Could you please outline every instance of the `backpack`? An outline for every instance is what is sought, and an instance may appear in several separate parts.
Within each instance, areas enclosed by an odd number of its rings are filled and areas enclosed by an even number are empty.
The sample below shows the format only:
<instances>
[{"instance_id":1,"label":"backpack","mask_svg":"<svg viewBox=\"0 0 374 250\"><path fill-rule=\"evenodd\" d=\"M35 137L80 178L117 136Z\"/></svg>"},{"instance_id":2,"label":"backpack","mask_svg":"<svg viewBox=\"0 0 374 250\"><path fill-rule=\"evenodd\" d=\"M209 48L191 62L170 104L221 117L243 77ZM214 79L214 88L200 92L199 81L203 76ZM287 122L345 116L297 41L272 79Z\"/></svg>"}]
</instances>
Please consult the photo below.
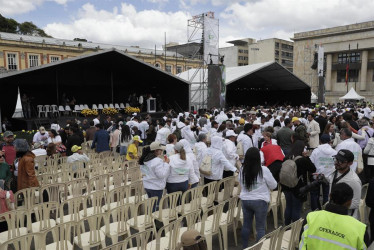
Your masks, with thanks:
<instances>
[{"instance_id":1,"label":"backpack","mask_svg":"<svg viewBox=\"0 0 374 250\"><path fill-rule=\"evenodd\" d=\"M210 155L206 155L203 159L199 169L201 174L205 175L209 175L208 176L212 174L212 156Z\"/></svg>"},{"instance_id":2,"label":"backpack","mask_svg":"<svg viewBox=\"0 0 374 250\"><path fill-rule=\"evenodd\" d=\"M291 188L295 187L298 183L300 178L297 177L297 166L295 161L303 157L299 156L297 156L297 157L293 159L289 159L283 162L282 165L279 176L279 182L284 185L290 188Z\"/></svg>"},{"instance_id":3,"label":"backpack","mask_svg":"<svg viewBox=\"0 0 374 250\"><path fill-rule=\"evenodd\" d=\"M238 142L236 147L237 149L237 151L236 151L239 156L244 156L244 150L242 142Z\"/></svg>"},{"instance_id":4,"label":"backpack","mask_svg":"<svg viewBox=\"0 0 374 250\"><path fill-rule=\"evenodd\" d=\"M176 135L178 141L182 139L181 131L182 130L177 127L175 131L174 130L173 134Z\"/></svg>"}]
</instances>

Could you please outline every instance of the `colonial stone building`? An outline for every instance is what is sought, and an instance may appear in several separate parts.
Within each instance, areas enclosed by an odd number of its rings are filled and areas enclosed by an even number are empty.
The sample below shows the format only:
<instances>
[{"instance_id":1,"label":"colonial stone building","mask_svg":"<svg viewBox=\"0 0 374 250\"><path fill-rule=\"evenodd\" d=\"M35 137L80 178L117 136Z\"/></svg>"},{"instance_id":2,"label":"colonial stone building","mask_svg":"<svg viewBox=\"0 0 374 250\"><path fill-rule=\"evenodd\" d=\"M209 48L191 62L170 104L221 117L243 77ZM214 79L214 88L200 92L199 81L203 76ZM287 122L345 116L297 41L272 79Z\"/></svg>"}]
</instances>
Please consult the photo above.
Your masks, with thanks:
<instances>
[{"instance_id":1,"label":"colonial stone building","mask_svg":"<svg viewBox=\"0 0 374 250\"><path fill-rule=\"evenodd\" d=\"M20 70L45 64L65 59L106 49L116 48L147 63L151 64L173 74L176 74L192 68L197 68L200 64L200 60L191 59L175 52L169 51L160 50L141 48L137 46L121 46L106 44L50 38L28 36L16 34L0 32L0 73L16 70Z\"/></svg>"},{"instance_id":2,"label":"colonial stone building","mask_svg":"<svg viewBox=\"0 0 374 250\"><path fill-rule=\"evenodd\" d=\"M318 79L317 70L311 69L314 59L314 55L317 50L318 46L323 46L324 50L325 64L325 102L337 102L341 96L345 95L348 90L353 87L359 95L365 96L368 101L374 101L374 21L367 22L348 25L330 28L298 33L294 33L294 74L311 86L312 92L318 93ZM349 60L349 80L346 86L346 68Z\"/></svg>"}]
</instances>

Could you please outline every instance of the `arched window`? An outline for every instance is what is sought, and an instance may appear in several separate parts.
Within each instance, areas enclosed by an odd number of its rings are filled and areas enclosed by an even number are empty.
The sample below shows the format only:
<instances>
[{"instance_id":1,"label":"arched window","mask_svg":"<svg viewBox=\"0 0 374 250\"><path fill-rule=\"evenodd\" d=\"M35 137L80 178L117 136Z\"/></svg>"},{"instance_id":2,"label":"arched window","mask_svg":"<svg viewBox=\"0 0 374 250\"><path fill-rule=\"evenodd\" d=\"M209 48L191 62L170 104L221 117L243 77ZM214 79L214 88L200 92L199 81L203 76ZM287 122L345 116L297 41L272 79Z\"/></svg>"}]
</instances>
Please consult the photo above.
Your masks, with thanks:
<instances>
[{"instance_id":1,"label":"arched window","mask_svg":"<svg viewBox=\"0 0 374 250\"><path fill-rule=\"evenodd\" d=\"M156 62L155 67L160 68L161 66L158 62L157 64Z\"/></svg>"}]
</instances>

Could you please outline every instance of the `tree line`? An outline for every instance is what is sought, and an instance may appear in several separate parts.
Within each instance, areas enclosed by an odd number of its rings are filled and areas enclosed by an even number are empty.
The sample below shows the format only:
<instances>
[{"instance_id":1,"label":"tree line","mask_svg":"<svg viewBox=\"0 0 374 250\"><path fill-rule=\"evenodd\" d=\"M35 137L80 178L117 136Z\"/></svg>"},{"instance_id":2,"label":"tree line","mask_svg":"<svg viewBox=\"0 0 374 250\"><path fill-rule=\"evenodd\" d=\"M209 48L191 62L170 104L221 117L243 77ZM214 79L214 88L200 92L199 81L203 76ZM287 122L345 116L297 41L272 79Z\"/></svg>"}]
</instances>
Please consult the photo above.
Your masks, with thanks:
<instances>
[{"instance_id":1,"label":"tree line","mask_svg":"<svg viewBox=\"0 0 374 250\"><path fill-rule=\"evenodd\" d=\"M11 18L7 18L3 16L0 13L0 32L14 33L16 34L27 35L43 37L52 37L45 33L45 31L41 29L31 22L28 21L26 22L19 23L15 20Z\"/></svg>"}]
</instances>

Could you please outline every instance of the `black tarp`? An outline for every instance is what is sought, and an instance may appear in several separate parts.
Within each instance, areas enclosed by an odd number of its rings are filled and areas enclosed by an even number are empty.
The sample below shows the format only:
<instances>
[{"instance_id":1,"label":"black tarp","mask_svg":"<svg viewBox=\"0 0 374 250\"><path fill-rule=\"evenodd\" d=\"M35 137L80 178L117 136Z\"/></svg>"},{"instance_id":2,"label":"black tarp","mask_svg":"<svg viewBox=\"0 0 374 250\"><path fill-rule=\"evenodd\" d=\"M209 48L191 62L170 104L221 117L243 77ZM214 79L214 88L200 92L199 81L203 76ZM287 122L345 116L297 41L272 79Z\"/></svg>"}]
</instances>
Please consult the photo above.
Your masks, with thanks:
<instances>
[{"instance_id":1,"label":"black tarp","mask_svg":"<svg viewBox=\"0 0 374 250\"><path fill-rule=\"evenodd\" d=\"M280 104L287 103L292 105L309 104L311 100L311 90L309 86L293 74L278 63L274 62L268 64L263 67L234 79L227 83L226 101L228 106L248 105L273 104Z\"/></svg>"},{"instance_id":2,"label":"black tarp","mask_svg":"<svg viewBox=\"0 0 374 250\"><path fill-rule=\"evenodd\" d=\"M129 95L133 93L142 94L151 93L153 97L159 96L163 103L163 108L179 107L184 110L188 110L189 104L189 84L185 81L161 70L147 63L141 61L120 51L113 49L96 53L63 60L62 61L23 70L0 75L0 86L2 90L2 95L0 102L2 117L11 117L15 109L17 98L17 89L19 86L21 95L25 93L32 98L32 106L50 104L60 104L63 92L68 97L74 97L76 100L76 104L88 104L91 108L91 104L118 103L126 103Z\"/></svg>"}]
</instances>

